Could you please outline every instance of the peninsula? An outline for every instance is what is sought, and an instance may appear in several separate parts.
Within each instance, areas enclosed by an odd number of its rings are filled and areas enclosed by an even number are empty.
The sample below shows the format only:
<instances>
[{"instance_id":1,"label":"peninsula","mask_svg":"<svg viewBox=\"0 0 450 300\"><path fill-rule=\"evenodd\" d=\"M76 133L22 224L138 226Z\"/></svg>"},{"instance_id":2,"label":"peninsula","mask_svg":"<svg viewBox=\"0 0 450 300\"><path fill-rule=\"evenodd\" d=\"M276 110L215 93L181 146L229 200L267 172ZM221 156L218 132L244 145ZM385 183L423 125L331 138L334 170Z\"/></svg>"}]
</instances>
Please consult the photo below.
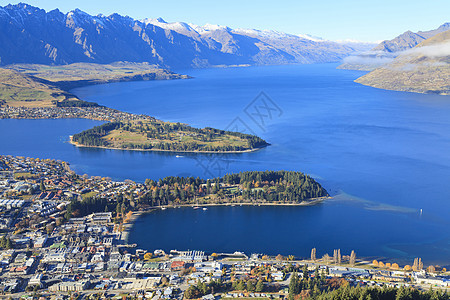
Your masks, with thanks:
<instances>
[{"instance_id":1,"label":"peninsula","mask_svg":"<svg viewBox=\"0 0 450 300\"><path fill-rule=\"evenodd\" d=\"M121 121L104 124L74 135L71 139L71 143L77 146L98 147L116 149L143 150L175 151L180 152L234 152L251 151L268 145L268 143L257 136L235 132L220 130L208 127L202 129L194 128L184 124L178 123L163 122L155 119L140 119L126 122Z\"/></svg>"},{"instance_id":2,"label":"peninsula","mask_svg":"<svg viewBox=\"0 0 450 300\"><path fill-rule=\"evenodd\" d=\"M0 281L3 294L15 298L24 295L41 295L47 297L57 294L63 297L76 295L88 299L97 298L108 293L108 299L136 294L145 289L146 300L165 293L168 299L198 299L205 295L211 295L203 299L224 299L239 298L270 299L297 299L299 294L320 296L324 299L336 299L337 294L390 294L386 299L395 299L394 295L414 295L407 299L449 299L446 289L448 270L439 266L425 266L421 258L414 258L414 264L401 267L396 263L357 257L355 250L348 255L336 248L332 257L326 253L321 257L312 248L310 258L277 254L252 254L250 258L244 253L206 253L202 251L188 251L140 249L127 243L127 231L140 211L181 204L202 205L220 200L236 203L288 204L310 202L309 197L329 194L309 176L299 172L279 171L243 172L209 180L185 177L166 177L157 181L147 180L143 183L113 181L108 178L80 176L73 172L65 162L48 159L0 156L0 174L2 178L0 191L3 235L0 240L0 254L3 266ZM431 285L435 291L419 294L418 289L427 290ZM405 284L415 288L404 288ZM391 286L382 289L377 286Z\"/></svg>"},{"instance_id":3,"label":"peninsula","mask_svg":"<svg viewBox=\"0 0 450 300\"><path fill-rule=\"evenodd\" d=\"M237 132L226 131L207 127L202 129L194 128L185 124L165 122L156 119L150 116L126 113L80 99L68 91L73 88L88 85L125 81L187 79L191 77L184 75L180 75L147 63L136 63L119 62L105 65L86 63L79 63L61 66L50 66L31 64L20 64L8 66L0 70L0 119L9 118L29 119L64 118L85 118L110 122L74 135L69 142L77 146L132 150L151 151L199 152L210 153L232 153L253 151L269 145L266 141L256 136Z\"/></svg>"}]
</instances>

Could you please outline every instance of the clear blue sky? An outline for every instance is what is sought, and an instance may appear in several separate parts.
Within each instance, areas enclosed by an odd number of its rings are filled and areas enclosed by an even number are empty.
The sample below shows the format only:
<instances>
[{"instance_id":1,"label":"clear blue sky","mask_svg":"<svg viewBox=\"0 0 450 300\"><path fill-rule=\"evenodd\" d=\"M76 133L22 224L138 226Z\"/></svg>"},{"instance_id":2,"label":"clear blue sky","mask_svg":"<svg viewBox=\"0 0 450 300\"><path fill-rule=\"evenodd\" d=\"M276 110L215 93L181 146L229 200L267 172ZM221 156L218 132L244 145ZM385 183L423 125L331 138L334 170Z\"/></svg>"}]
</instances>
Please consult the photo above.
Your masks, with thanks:
<instances>
[{"instance_id":1,"label":"clear blue sky","mask_svg":"<svg viewBox=\"0 0 450 300\"><path fill-rule=\"evenodd\" d=\"M295 34L310 34L332 40L352 39L366 41L374 41L390 39L408 30L414 31L434 29L443 23L450 21L450 0L307 0L217 0L180 0L77 0L73 1L63 0L23 0L21 1L48 10L59 8L63 13L78 8L90 14L103 14L108 15L115 12L138 19L161 17L170 22L181 21L203 25L207 23L225 25L234 28L272 29ZM21 2L0 0L1 5Z\"/></svg>"}]
</instances>

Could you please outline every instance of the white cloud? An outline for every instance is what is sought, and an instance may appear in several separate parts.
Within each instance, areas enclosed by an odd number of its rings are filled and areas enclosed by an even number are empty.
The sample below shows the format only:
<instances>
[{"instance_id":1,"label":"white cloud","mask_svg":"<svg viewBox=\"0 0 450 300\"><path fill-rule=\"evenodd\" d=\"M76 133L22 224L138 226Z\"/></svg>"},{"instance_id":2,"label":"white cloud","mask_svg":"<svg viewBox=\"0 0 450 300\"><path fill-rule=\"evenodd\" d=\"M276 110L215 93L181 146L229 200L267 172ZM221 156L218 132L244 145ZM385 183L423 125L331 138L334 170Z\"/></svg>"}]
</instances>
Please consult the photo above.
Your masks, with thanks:
<instances>
[{"instance_id":1,"label":"white cloud","mask_svg":"<svg viewBox=\"0 0 450 300\"><path fill-rule=\"evenodd\" d=\"M416 47L405 51L405 54L417 54L426 56L432 58L439 58L443 57L450 56L450 41L448 41L443 43L434 45L420 47Z\"/></svg>"},{"instance_id":2,"label":"white cloud","mask_svg":"<svg viewBox=\"0 0 450 300\"><path fill-rule=\"evenodd\" d=\"M380 66L391 62L399 53L390 53L382 51L368 51L357 55L346 57L343 62L346 63L356 65L357 65Z\"/></svg>"}]
</instances>

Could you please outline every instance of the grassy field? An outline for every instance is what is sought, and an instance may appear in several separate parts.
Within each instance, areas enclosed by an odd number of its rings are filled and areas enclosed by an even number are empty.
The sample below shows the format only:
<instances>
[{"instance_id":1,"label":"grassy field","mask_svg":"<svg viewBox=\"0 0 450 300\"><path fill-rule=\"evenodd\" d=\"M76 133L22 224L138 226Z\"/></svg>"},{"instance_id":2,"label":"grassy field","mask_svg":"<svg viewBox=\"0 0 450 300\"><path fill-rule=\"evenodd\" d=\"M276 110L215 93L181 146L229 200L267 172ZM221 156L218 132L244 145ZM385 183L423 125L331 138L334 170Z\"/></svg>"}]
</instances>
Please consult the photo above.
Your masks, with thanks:
<instances>
[{"instance_id":1,"label":"grassy field","mask_svg":"<svg viewBox=\"0 0 450 300\"><path fill-rule=\"evenodd\" d=\"M212 147L220 147L229 145L247 147L247 142L240 137L228 135L213 135L211 139L205 140L203 134L193 132L186 130L182 130L168 131L155 134L150 137L146 134L157 131L158 129L167 125L175 125L175 123L156 121L131 121L128 129L123 129L123 128L110 131L103 139L107 141L111 148L126 148L128 144L132 144L136 147L143 146L150 143L154 145L160 143L179 144L197 143L200 147L203 145L208 145Z\"/></svg>"},{"instance_id":2,"label":"grassy field","mask_svg":"<svg viewBox=\"0 0 450 300\"><path fill-rule=\"evenodd\" d=\"M7 105L14 107L50 107L55 106L54 101L71 100L78 100L75 96L68 93L52 85L37 81L35 78L18 72L13 70L0 68L0 106Z\"/></svg>"},{"instance_id":3,"label":"grassy field","mask_svg":"<svg viewBox=\"0 0 450 300\"><path fill-rule=\"evenodd\" d=\"M29 179L37 178L38 176L36 174L32 174L28 172L18 172L14 173L14 179L18 180Z\"/></svg>"},{"instance_id":4,"label":"grassy field","mask_svg":"<svg viewBox=\"0 0 450 300\"><path fill-rule=\"evenodd\" d=\"M123 81L146 80L173 79L189 78L145 63L122 63L124 62L105 65L85 63L78 63L67 65L55 66L32 64L20 64L10 65L0 69L0 107L7 105L13 107L56 107L55 102L79 100L76 96L67 91L73 88L89 85Z\"/></svg>"},{"instance_id":5,"label":"grassy field","mask_svg":"<svg viewBox=\"0 0 450 300\"><path fill-rule=\"evenodd\" d=\"M97 195L99 193L93 191L86 193L81 195L81 196L83 200L87 198L91 198Z\"/></svg>"},{"instance_id":6,"label":"grassy field","mask_svg":"<svg viewBox=\"0 0 450 300\"><path fill-rule=\"evenodd\" d=\"M53 66L34 64L19 64L11 65L7 67L18 72L40 78L54 83L63 90L68 90L76 87L88 85L122 81L143 80L175 79L188 78L188 76L179 75L164 69L159 68L156 66L143 63L116 62L118 63L107 64L81 63L77 63L66 65Z\"/></svg>"}]
</instances>

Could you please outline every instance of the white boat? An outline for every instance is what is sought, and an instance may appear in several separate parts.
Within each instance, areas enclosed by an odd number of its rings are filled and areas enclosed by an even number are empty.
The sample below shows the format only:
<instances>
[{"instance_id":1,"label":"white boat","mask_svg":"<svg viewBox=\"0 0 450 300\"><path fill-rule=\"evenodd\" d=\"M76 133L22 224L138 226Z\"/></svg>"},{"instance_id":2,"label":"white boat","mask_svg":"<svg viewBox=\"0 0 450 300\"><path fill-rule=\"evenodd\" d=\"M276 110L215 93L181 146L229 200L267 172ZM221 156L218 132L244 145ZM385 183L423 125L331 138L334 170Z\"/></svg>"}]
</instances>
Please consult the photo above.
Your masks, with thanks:
<instances>
[{"instance_id":1,"label":"white boat","mask_svg":"<svg viewBox=\"0 0 450 300\"><path fill-rule=\"evenodd\" d=\"M176 155L176 158L182 158L184 156L178 155Z\"/></svg>"},{"instance_id":2,"label":"white boat","mask_svg":"<svg viewBox=\"0 0 450 300\"><path fill-rule=\"evenodd\" d=\"M208 210L208 208L204 207L203 209L204 211Z\"/></svg>"},{"instance_id":3,"label":"white boat","mask_svg":"<svg viewBox=\"0 0 450 300\"><path fill-rule=\"evenodd\" d=\"M200 209L200 207L196 206L194 206L193 209Z\"/></svg>"},{"instance_id":4,"label":"white boat","mask_svg":"<svg viewBox=\"0 0 450 300\"><path fill-rule=\"evenodd\" d=\"M166 210L167 208L166 207L162 207L161 210Z\"/></svg>"}]
</instances>

